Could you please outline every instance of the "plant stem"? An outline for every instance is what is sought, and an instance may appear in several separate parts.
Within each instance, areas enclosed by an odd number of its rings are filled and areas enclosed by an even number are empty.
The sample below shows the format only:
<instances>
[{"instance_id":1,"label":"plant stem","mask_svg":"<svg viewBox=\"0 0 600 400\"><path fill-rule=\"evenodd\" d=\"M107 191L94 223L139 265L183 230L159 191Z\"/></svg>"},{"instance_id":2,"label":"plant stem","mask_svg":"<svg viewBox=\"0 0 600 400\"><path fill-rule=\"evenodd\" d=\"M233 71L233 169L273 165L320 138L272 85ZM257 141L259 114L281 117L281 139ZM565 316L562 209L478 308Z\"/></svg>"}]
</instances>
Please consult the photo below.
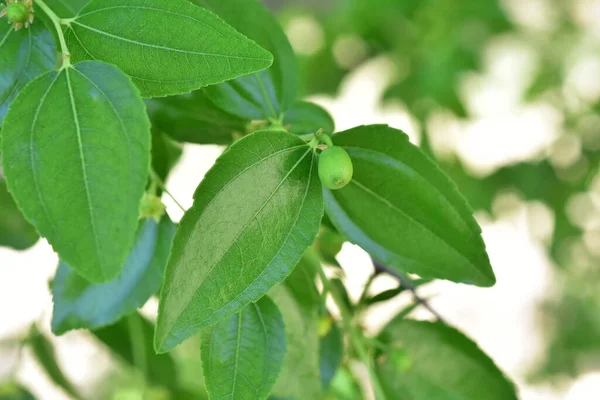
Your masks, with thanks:
<instances>
[{"instance_id":1,"label":"plant stem","mask_svg":"<svg viewBox=\"0 0 600 400\"><path fill-rule=\"evenodd\" d=\"M400 285L410 291L412 295L415 302L423 306L441 322L444 322L444 320L438 312L430 305L428 301L421 297L418 293L415 286L409 278L395 269L391 268L380 262L372 258L372 261L375 267L376 273L386 273L392 276L397 279L400 283Z\"/></svg>"},{"instance_id":2,"label":"plant stem","mask_svg":"<svg viewBox=\"0 0 600 400\"><path fill-rule=\"evenodd\" d=\"M52 22L57 32L63 57L63 63L61 69L67 68L72 65L70 59L71 56L67 46L60 22L60 18L55 14L49 6L47 6L43 0L35 0L35 2L44 12L48 16Z\"/></svg>"},{"instance_id":3,"label":"plant stem","mask_svg":"<svg viewBox=\"0 0 600 400\"><path fill-rule=\"evenodd\" d=\"M166 187L165 183L152 168L150 172L152 180L168 195L181 210L182 210L185 214L186 210L169 191Z\"/></svg>"},{"instance_id":4,"label":"plant stem","mask_svg":"<svg viewBox=\"0 0 600 400\"><path fill-rule=\"evenodd\" d=\"M340 312L343 324L350 337L350 341L360 359L366 366L369 372L374 392L377 400L387 400L378 377L374 370L372 361L364 344L362 336L357 330L352 321L352 317L336 287L330 283L321 265L318 271L325 290L330 293Z\"/></svg>"},{"instance_id":5,"label":"plant stem","mask_svg":"<svg viewBox=\"0 0 600 400\"><path fill-rule=\"evenodd\" d=\"M145 381L147 374L147 363L144 342L145 341L143 329L140 319L141 318L137 313L127 317L128 322L131 346L134 364L140 371L141 381L145 385Z\"/></svg>"}]
</instances>

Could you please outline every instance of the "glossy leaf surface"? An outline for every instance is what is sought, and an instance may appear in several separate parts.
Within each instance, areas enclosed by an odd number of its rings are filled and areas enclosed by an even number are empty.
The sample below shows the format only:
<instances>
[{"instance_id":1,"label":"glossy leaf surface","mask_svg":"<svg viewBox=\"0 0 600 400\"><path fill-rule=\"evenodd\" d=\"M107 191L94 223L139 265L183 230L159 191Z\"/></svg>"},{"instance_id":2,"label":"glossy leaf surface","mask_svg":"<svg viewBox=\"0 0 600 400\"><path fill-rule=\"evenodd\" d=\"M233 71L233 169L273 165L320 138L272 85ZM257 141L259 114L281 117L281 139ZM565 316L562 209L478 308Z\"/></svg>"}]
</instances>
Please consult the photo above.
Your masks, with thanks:
<instances>
[{"instance_id":1,"label":"glossy leaf surface","mask_svg":"<svg viewBox=\"0 0 600 400\"><path fill-rule=\"evenodd\" d=\"M282 131L259 131L238 141L221 156L196 190L194 205L184 216L175 237L160 301L156 343L157 351L166 351L197 331L232 315L251 302L256 301L277 283L283 281L299 261L304 251L312 242L317 233L322 215L322 194L311 149L296 136Z\"/></svg>"},{"instance_id":2,"label":"glossy leaf surface","mask_svg":"<svg viewBox=\"0 0 600 400\"><path fill-rule=\"evenodd\" d=\"M434 163L409 141L404 133L384 125L358 127L333 136L334 144L343 147L351 157L354 167L354 175L352 180L344 189L332 191L324 189L325 204L328 215L336 228L352 242L360 246L380 261L405 272L416 273L425 278L436 278L483 286L492 286L495 280L481 235L481 230L474 218L469 206L450 180Z\"/></svg>"},{"instance_id":3,"label":"glossy leaf surface","mask_svg":"<svg viewBox=\"0 0 600 400\"><path fill-rule=\"evenodd\" d=\"M387 394L393 398L408 398L416 400L477 400L481 399L498 400L517 400L514 385L507 380L491 359L480 350L477 345L457 330L439 322L404 320L394 322L387 327L382 335L381 340L390 345L392 349L389 353L381 355L376 362L378 373Z\"/></svg>"},{"instance_id":4,"label":"glossy leaf surface","mask_svg":"<svg viewBox=\"0 0 600 400\"><path fill-rule=\"evenodd\" d=\"M158 292L163 279L166 264L176 227L166 214L159 223L152 219L143 220L139 226L134 245L119 276L113 280L102 284L92 284L81 277L64 262L60 262L58 270L52 286L54 308L52 322L52 331L59 336L69 330L83 328L92 330L112 323L142 307L151 296Z\"/></svg>"},{"instance_id":5,"label":"glossy leaf surface","mask_svg":"<svg viewBox=\"0 0 600 400\"><path fill-rule=\"evenodd\" d=\"M218 83L267 68L272 64L272 55L248 39L210 12L185 0L130 0L126 2L119 0L92 0L80 12L66 30L67 43L75 60L97 59L116 65L133 79L144 97L154 97L186 93L205 86Z\"/></svg>"},{"instance_id":6,"label":"glossy leaf surface","mask_svg":"<svg viewBox=\"0 0 600 400\"><path fill-rule=\"evenodd\" d=\"M55 67L56 61L56 49L54 39L41 21L33 24L27 29L15 31L12 25L7 24L5 19L1 19L0 24L0 127L10 105L25 85L32 80Z\"/></svg>"},{"instance_id":7,"label":"glossy leaf surface","mask_svg":"<svg viewBox=\"0 0 600 400\"><path fill-rule=\"evenodd\" d=\"M77 14L90 0L45 0L45 3L61 18L70 18L76 16Z\"/></svg>"},{"instance_id":8,"label":"glossy leaf surface","mask_svg":"<svg viewBox=\"0 0 600 400\"><path fill-rule=\"evenodd\" d=\"M211 398L218 399L225 398L235 400L239 399L254 400L266 399L276 381L283 362L286 349L285 342L285 328L282 316L277 307L267 295L257 302L249 304L243 310L207 329L202 334L202 364L207 390Z\"/></svg>"},{"instance_id":9,"label":"glossy leaf surface","mask_svg":"<svg viewBox=\"0 0 600 400\"><path fill-rule=\"evenodd\" d=\"M154 99L147 101L149 114L154 127L177 141L201 144L230 144L236 136L242 137L246 130L247 120L232 115L216 107L206 96L202 91L197 91L184 95Z\"/></svg>"},{"instance_id":10,"label":"glossy leaf surface","mask_svg":"<svg viewBox=\"0 0 600 400\"><path fill-rule=\"evenodd\" d=\"M295 56L285 34L274 17L259 0L192 0L196 3L208 8L242 33L273 54L274 59L273 64L269 69L256 74L244 77L222 84L208 87L204 90L216 105L232 114L251 119L263 119L267 117L277 117L291 106L297 95L297 78L298 74Z\"/></svg>"},{"instance_id":11,"label":"glossy leaf surface","mask_svg":"<svg viewBox=\"0 0 600 400\"><path fill-rule=\"evenodd\" d=\"M53 246L63 260L88 280L95 282L105 282L117 277L133 243L137 225L139 203L145 188L149 167L150 139L149 124L143 103L137 90L126 76L116 68L104 63L95 61L80 63L74 67L48 73L31 82L18 96L7 115L2 133L2 162L9 189L25 216Z\"/></svg>"}]
</instances>

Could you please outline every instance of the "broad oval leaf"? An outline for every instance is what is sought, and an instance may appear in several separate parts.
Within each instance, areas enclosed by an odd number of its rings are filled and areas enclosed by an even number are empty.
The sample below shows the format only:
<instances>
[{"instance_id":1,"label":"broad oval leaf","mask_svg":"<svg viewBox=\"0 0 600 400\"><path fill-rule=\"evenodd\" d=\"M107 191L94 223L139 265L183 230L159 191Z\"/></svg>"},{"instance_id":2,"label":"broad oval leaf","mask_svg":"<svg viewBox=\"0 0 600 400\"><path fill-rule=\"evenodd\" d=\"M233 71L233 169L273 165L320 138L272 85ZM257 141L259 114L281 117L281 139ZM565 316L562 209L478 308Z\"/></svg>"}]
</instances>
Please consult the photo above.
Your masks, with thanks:
<instances>
[{"instance_id":1,"label":"broad oval leaf","mask_svg":"<svg viewBox=\"0 0 600 400\"><path fill-rule=\"evenodd\" d=\"M313 103L304 101L295 102L290 109L286 111L283 123L290 132L300 135L314 133L321 129L326 133L333 133L335 130L335 125L333 119L327 111L321 107Z\"/></svg>"},{"instance_id":2,"label":"broad oval leaf","mask_svg":"<svg viewBox=\"0 0 600 400\"><path fill-rule=\"evenodd\" d=\"M417 400L428 400L432 399L443 400L516 400L515 387L506 378L489 357L483 353L475 343L458 331L440 322L431 322L407 320L396 320L385 328L380 340L390 346L390 351L380 355L376 361L377 371L384 389L391 398L407 398Z\"/></svg>"},{"instance_id":3,"label":"broad oval leaf","mask_svg":"<svg viewBox=\"0 0 600 400\"><path fill-rule=\"evenodd\" d=\"M154 325L137 312L113 324L90 332L91 334L108 348L114 357L133 368L140 368L136 363L136 356L133 352L139 349L132 346L132 340L136 340L136 344L143 352L146 362L146 367L143 371L147 382L151 382L153 386L160 386L168 388L172 392L180 389L177 367L173 358L170 354L156 354L153 347ZM180 398L187 399L187 397Z\"/></svg>"},{"instance_id":4,"label":"broad oval leaf","mask_svg":"<svg viewBox=\"0 0 600 400\"><path fill-rule=\"evenodd\" d=\"M61 261L52 285L53 301L54 305L52 321L52 329L55 334L60 335L70 330L83 328L92 330L115 322L143 306L150 297L158 292L161 285L176 225L165 214L159 223L152 219L146 219L141 222L136 237L136 241L118 277L111 281L100 284L90 283L80 276L65 263Z\"/></svg>"},{"instance_id":5,"label":"broad oval leaf","mask_svg":"<svg viewBox=\"0 0 600 400\"><path fill-rule=\"evenodd\" d=\"M246 125L249 121L230 114L216 107L206 96L202 91L196 91L192 93L176 96L147 100L148 110L153 126L177 141L201 144L215 144L226 145L231 143L236 136L241 137L246 131Z\"/></svg>"},{"instance_id":6,"label":"broad oval leaf","mask_svg":"<svg viewBox=\"0 0 600 400\"><path fill-rule=\"evenodd\" d=\"M259 0L191 0L212 11L242 33L273 54L274 59L273 64L270 68L253 75L240 78L226 83L205 88L205 92L217 106L235 115L250 119L264 119L268 117L277 118L290 107L296 99L298 83L298 69L295 56L285 34L275 18Z\"/></svg>"},{"instance_id":7,"label":"broad oval leaf","mask_svg":"<svg viewBox=\"0 0 600 400\"><path fill-rule=\"evenodd\" d=\"M133 79L144 97L154 97L186 93L205 86L218 83L267 68L273 63L271 54L235 30L209 11L184 0L130 0L126 2L119 0L91 0L69 24L66 30L66 37L69 48L75 60L97 59L116 65Z\"/></svg>"},{"instance_id":8,"label":"broad oval leaf","mask_svg":"<svg viewBox=\"0 0 600 400\"><path fill-rule=\"evenodd\" d=\"M150 163L150 140L149 123L143 102L137 90L128 78L114 66L95 61L81 63L57 72L47 73L27 85L14 102L7 115L2 133L2 160L8 187L25 216L53 246L63 260L89 281L98 283L109 281L118 275L133 243L138 223L138 206L144 192Z\"/></svg>"},{"instance_id":9,"label":"broad oval leaf","mask_svg":"<svg viewBox=\"0 0 600 400\"><path fill-rule=\"evenodd\" d=\"M343 147L351 157L354 167L353 180L341 190L331 191L324 188L325 207L328 215L336 228L352 242L360 246L380 261L406 272L418 274L425 278L443 279L481 286L492 286L495 280L481 235L481 229L473 217L470 208L453 183L433 162L411 143L403 132L383 125L357 127L333 136L334 144Z\"/></svg>"},{"instance_id":10,"label":"broad oval leaf","mask_svg":"<svg viewBox=\"0 0 600 400\"><path fill-rule=\"evenodd\" d=\"M176 234L161 296L155 345L158 352L165 352L195 332L232 315L251 302L258 300L273 286L288 276L317 234L323 210L323 201L312 150L296 136L282 131L258 131L239 140L222 155L197 189L193 207L187 211Z\"/></svg>"},{"instance_id":11,"label":"broad oval leaf","mask_svg":"<svg viewBox=\"0 0 600 400\"><path fill-rule=\"evenodd\" d=\"M0 26L0 126L11 103L26 84L40 75L54 68L57 61L54 38L41 21L33 24L28 28L15 31L12 25L7 24L2 18Z\"/></svg>"},{"instance_id":12,"label":"broad oval leaf","mask_svg":"<svg viewBox=\"0 0 600 400\"><path fill-rule=\"evenodd\" d=\"M45 0L45 3L61 18L68 18L73 17L91 0Z\"/></svg>"},{"instance_id":13,"label":"broad oval leaf","mask_svg":"<svg viewBox=\"0 0 600 400\"><path fill-rule=\"evenodd\" d=\"M239 312L202 332L201 345L202 367L206 385L210 398L217 399L232 399L259 400L267 398L278 377L283 361L286 349L285 338L285 328L282 316L277 307L268 296L264 296L258 302L250 304Z\"/></svg>"},{"instance_id":14,"label":"broad oval leaf","mask_svg":"<svg viewBox=\"0 0 600 400\"><path fill-rule=\"evenodd\" d=\"M32 246L38 241L39 237L33 226L29 224L17 207L12 197L8 191L4 180L0 177L0 246L7 246L17 250L24 250Z\"/></svg>"}]
</instances>

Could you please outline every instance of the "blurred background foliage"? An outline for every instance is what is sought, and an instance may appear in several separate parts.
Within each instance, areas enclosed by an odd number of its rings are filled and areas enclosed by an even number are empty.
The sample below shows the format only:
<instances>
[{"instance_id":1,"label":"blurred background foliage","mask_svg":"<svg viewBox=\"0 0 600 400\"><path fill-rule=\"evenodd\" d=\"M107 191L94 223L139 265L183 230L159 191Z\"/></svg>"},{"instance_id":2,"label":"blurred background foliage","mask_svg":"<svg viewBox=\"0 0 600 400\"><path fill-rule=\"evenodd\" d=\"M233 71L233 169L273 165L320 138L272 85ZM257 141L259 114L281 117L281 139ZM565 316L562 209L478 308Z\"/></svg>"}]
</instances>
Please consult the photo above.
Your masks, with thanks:
<instances>
[{"instance_id":1,"label":"blurred background foliage","mask_svg":"<svg viewBox=\"0 0 600 400\"><path fill-rule=\"evenodd\" d=\"M267 0L267 5L276 13L297 54L300 68L300 89L302 96L337 95L344 80L368 61L383 56L393 64L393 79L380 100L400 104L416 123L421 147L441 164L480 215L492 219L519 203L536 204L530 216L532 230L548 225L550 234L542 238L555 270L553 290L539 306L538 319L543 326L545 353L530 373L531 382L560 382L600 368L600 151L600 24L600 0ZM520 154L480 169L466 158L458 142L466 138L455 132L470 129L495 104L506 107L501 95L509 91L518 108L539 107L556 123L545 145L533 152ZM143 373L171 391L171 398L204 398L202 383L197 381L200 360L198 340L192 338L169 355L155 356L151 351L152 324L137 315L93 334L125 367L141 356L146 366ZM22 250L32 246L38 238L34 231L19 215L0 176L0 245ZM335 332L320 339L334 342L339 350L321 356L321 373L331 379L332 398L347 399L360 398L348 364L333 376L327 372L339 359L343 345ZM182 150L155 131L155 168L164 177ZM508 146L519 150L538 129L534 122L513 133L514 124L503 125L501 119L492 134L514 138ZM490 54L505 45L530 61L524 69L510 62L500 63L499 72L489 63ZM469 89L483 77L496 74L497 91L480 97L469 94ZM127 342L131 328L149 343L134 356ZM124 382L124 388L137 378L126 368L108 379ZM110 395L116 399L136 398L136 385ZM20 388L0 387L0 400L7 393L19 393L10 398L30 398ZM33 342L32 350L47 360L48 343ZM53 379L62 379L58 365L45 367ZM160 388L156 390L155 399L167 398ZM97 398L108 398L106 393L97 393ZM156 166L167 165L164 173ZM474 132L486 135L483 128Z\"/></svg>"}]
</instances>

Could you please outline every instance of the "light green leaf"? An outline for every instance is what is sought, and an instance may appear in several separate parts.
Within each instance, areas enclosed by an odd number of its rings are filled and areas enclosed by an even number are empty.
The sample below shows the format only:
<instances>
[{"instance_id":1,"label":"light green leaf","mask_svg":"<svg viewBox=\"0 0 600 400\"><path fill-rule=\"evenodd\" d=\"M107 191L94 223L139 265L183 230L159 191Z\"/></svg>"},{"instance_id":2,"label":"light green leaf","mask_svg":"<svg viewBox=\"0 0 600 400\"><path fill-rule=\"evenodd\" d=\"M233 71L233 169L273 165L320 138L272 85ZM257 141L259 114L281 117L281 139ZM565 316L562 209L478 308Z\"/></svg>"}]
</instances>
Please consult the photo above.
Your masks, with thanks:
<instances>
[{"instance_id":1,"label":"light green leaf","mask_svg":"<svg viewBox=\"0 0 600 400\"><path fill-rule=\"evenodd\" d=\"M118 275L133 243L138 223L138 208L146 184L149 166L150 141L149 124L143 103L136 88L123 73L111 65L95 61L81 63L57 72L50 72L31 82L18 96L6 117L2 135L2 160L8 187L25 216L53 246L63 260L89 281L97 283L109 281Z\"/></svg>"},{"instance_id":2,"label":"light green leaf","mask_svg":"<svg viewBox=\"0 0 600 400\"><path fill-rule=\"evenodd\" d=\"M307 303L306 299L298 298L290 288L286 280L286 284L277 285L268 293L282 312L286 330L286 339L287 349L282 370L273 390L272 394L279 398L289 398L297 400L312 400L321 398L322 391L321 387L318 327L319 317L319 302ZM298 267L290 277L293 280L304 280L297 275Z\"/></svg>"},{"instance_id":3,"label":"light green leaf","mask_svg":"<svg viewBox=\"0 0 600 400\"><path fill-rule=\"evenodd\" d=\"M285 34L274 17L259 0L191 0L196 3L208 8L242 33L273 54L274 58L273 65L267 70L223 84L209 87L204 90L216 105L229 113L250 119L264 119L268 117L278 118L281 113L287 110L296 99L298 82L297 83L298 71L295 56Z\"/></svg>"},{"instance_id":4,"label":"light green leaf","mask_svg":"<svg viewBox=\"0 0 600 400\"><path fill-rule=\"evenodd\" d=\"M239 312L202 332L201 352L203 371L208 393L212 399L232 399L259 400L267 398L277 378L282 365L285 353L285 328L282 316L277 307L268 296L264 296L258 302L250 304Z\"/></svg>"},{"instance_id":5,"label":"light green leaf","mask_svg":"<svg viewBox=\"0 0 600 400\"><path fill-rule=\"evenodd\" d=\"M222 155L196 190L194 205L185 215L176 234L161 296L155 345L158 352L165 352L195 332L232 315L251 302L258 300L273 286L288 276L317 234L323 210L322 195L312 151L298 136L282 131L259 131L245 137L237 142Z\"/></svg>"},{"instance_id":6,"label":"light green leaf","mask_svg":"<svg viewBox=\"0 0 600 400\"><path fill-rule=\"evenodd\" d=\"M38 234L33 227L25 219L17 207L12 197L8 191L4 180L0 178L0 246L7 246L19 250L24 250L34 245L39 238Z\"/></svg>"},{"instance_id":7,"label":"light green leaf","mask_svg":"<svg viewBox=\"0 0 600 400\"><path fill-rule=\"evenodd\" d=\"M178 141L202 144L230 144L236 135L240 137L245 133L248 121L218 109L200 90L184 95L147 100L148 110L153 126Z\"/></svg>"},{"instance_id":8,"label":"light green leaf","mask_svg":"<svg viewBox=\"0 0 600 400\"><path fill-rule=\"evenodd\" d=\"M138 313L134 314L122 319L115 324L92 331L91 334L104 344L118 360L133 368L140 368L135 363L133 340L135 340L137 345L143 348L143 353L146 361L145 376L147 382L151 382L153 386L162 386L174 390L179 389L178 372L174 361L170 354L156 354L153 347L154 325L149 321ZM132 328L135 328L136 332L132 332Z\"/></svg>"},{"instance_id":9,"label":"light green leaf","mask_svg":"<svg viewBox=\"0 0 600 400\"><path fill-rule=\"evenodd\" d=\"M75 60L96 59L116 65L133 79L144 97L155 97L185 93L210 85L262 70L270 66L272 62L271 54L243 36L210 12L185 0L130 0L126 2L119 0L91 0L65 30L69 48Z\"/></svg>"},{"instance_id":10,"label":"light green leaf","mask_svg":"<svg viewBox=\"0 0 600 400\"><path fill-rule=\"evenodd\" d=\"M11 103L27 83L42 74L54 68L56 61L56 52L55 43L51 33L47 30L42 22L32 24L29 28L15 31L12 25L7 24L5 20L1 18L0 24L0 126Z\"/></svg>"},{"instance_id":11,"label":"light green leaf","mask_svg":"<svg viewBox=\"0 0 600 400\"><path fill-rule=\"evenodd\" d=\"M10 382L7 382L0 384L0 400L35 400L34 396L25 389L16 383Z\"/></svg>"},{"instance_id":12,"label":"light green leaf","mask_svg":"<svg viewBox=\"0 0 600 400\"><path fill-rule=\"evenodd\" d=\"M390 345L392 350L379 356L376 362L378 373L385 390L391 398L404 398L416 400L481 400L517 400L515 389L489 357L482 352L475 343L458 331L440 322L432 322L403 320L394 322L385 328L380 340Z\"/></svg>"},{"instance_id":13,"label":"light green leaf","mask_svg":"<svg viewBox=\"0 0 600 400\"><path fill-rule=\"evenodd\" d=\"M34 326L28 339L28 343L30 346L33 354L47 375L55 384L76 399L81 399L79 393L64 374L60 366L57 361L53 344Z\"/></svg>"},{"instance_id":14,"label":"light green leaf","mask_svg":"<svg viewBox=\"0 0 600 400\"><path fill-rule=\"evenodd\" d=\"M285 117L283 123L290 132L301 135L304 134L314 133L321 129L326 133L333 133L335 130L335 125L333 119L326 110L316 104L304 101L298 101L285 113Z\"/></svg>"},{"instance_id":15,"label":"light green leaf","mask_svg":"<svg viewBox=\"0 0 600 400\"><path fill-rule=\"evenodd\" d=\"M52 321L52 329L55 334L60 335L72 329L86 328L92 330L113 323L143 306L150 297L158 292L161 285L176 225L165 214L159 224L153 219L142 220L137 233L136 241L119 276L113 280L102 284L93 284L76 274L66 263L61 261L52 286L54 309Z\"/></svg>"},{"instance_id":16,"label":"light green leaf","mask_svg":"<svg viewBox=\"0 0 600 400\"><path fill-rule=\"evenodd\" d=\"M45 0L45 3L61 18L68 18L76 16L77 14L90 0Z\"/></svg>"},{"instance_id":17,"label":"light green leaf","mask_svg":"<svg viewBox=\"0 0 600 400\"><path fill-rule=\"evenodd\" d=\"M379 260L402 271L418 274L425 278L436 278L483 286L492 286L495 280L481 235L481 230L472 215L472 211L451 180L428 158L418 148L411 144L404 133L384 125L358 127L333 136L334 144L343 147L351 157L354 167L353 180L341 190L331 191L324 188L325 206L329 217L338 230L352 242L360 246Z\"/></svg>"}]
</instances>

